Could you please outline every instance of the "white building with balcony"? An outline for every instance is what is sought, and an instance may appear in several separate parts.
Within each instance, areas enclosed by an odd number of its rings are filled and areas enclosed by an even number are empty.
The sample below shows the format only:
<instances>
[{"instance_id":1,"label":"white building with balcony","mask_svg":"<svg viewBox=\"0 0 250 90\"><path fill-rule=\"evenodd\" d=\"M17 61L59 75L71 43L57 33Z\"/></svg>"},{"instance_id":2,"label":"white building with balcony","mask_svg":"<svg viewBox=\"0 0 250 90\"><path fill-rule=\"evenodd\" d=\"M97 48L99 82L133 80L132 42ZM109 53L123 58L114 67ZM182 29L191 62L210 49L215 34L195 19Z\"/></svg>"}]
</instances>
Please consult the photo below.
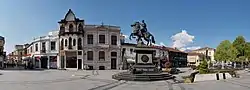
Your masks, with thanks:
<instances>
[{"instance_id":1,"label":"white building with balcony","mask_svg":"<svg viewBox=\"0 0 250 90\"><path fill-rule=\"evenodd\" d=\"M211 60L211 63L215 63L216 62L214 58L214 56L216 49L208 47L203 47L205 48L196 49L198 50L194 50L191 52L199 53L203 54L208 57L209 60Z\"/></svg>"},{"instance_id":2,"label":"white building with balcony","mask_svg":"<svg viewBox=\"0 0 250 90\"><path fill-rule=\"evenodd\" d=\"M56 69L59 63L58 57L59 43L58 32L60 31L51 31L53 32L49 32L48 35L44 36L42 36L34 38L32 42L26 47L27 51L27 55L25 56L28 56L32 58L33 62L34 63L36 68Z\"/></svg>"},{"instance_id":3,"label":"white building with balcony","mask_svg":"<svg viewBox=\"0 0 250 90\"><path fill-rule=\"evenodd\" d=\"M63 19L58 22L60 27L60 31L59 36L60 43L59 48L60 46L59 56L60 60L59 61L60 64L58 64L60 69L71 69L75 70L84 69L98 69L102 70L107 69L118 69L121 64L120 59L120 27L107 25L91 25L85 24L84 20L75 17L75 15L70 8L69 10Z\"/></svg>"}]
</instances>

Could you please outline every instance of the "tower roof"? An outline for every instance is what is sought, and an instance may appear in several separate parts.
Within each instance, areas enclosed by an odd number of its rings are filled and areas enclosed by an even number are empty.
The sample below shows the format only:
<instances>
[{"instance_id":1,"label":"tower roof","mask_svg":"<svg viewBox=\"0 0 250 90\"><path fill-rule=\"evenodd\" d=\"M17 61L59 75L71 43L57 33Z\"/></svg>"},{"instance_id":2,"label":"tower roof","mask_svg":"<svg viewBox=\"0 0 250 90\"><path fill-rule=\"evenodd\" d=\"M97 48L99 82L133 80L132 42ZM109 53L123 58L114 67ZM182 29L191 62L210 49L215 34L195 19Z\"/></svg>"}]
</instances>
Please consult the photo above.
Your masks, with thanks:
<instances>
[{"instance_id":1,"label":"tower roof","mask_svg":"<svg viewBox=\"0 0 250 90\"><path fill-rule=\"evenodd\" d=\"M6 39L2 36L0 36L0 40L4 40Z\"/></svg>"},{"instance_id":2,"label":"tower roof","mask_svg":"<svg viewBox=\"0 0 250 90\"><path fill-rule=\"evenodd\" d=\"M70 8L65 16L64 20L69 21L75 21L76 18L75 15L71 9Z\"/></svg>"},{"instance_id":3,"label":"tower roof","mask_svg":"<svg viewBox=\"0 0 250 90\"><path fill-rule=\"evenodd\" d=\"M85 21L83 20L78 19L80 18L76 18L76 17L72 10L70 8L64 17L65 18L58 22L61 23L71 21Z\"/></svg>"}]
</instances>

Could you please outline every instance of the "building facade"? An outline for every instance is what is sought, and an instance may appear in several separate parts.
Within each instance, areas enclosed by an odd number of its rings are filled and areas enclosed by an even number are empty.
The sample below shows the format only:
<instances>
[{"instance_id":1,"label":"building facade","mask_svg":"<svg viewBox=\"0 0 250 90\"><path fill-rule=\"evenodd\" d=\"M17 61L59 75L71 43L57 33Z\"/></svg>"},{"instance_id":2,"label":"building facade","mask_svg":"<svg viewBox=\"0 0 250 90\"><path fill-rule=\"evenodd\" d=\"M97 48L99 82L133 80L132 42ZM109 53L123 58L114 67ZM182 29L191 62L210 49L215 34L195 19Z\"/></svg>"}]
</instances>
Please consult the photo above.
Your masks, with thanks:
<instances>
[{"instance_id":1,"label":"building facade","mask_svg":"<svg viewBox=\"0 0 250 90\"><path fill-rule=\"evenodd\" d=\"M58 22L60 27L59 36L60 43L59 46L60 47L59 54L59 58L60 58L58 66L62 69L101 69L99 70L108 69L119 69L117 68L121 65L120 58L120 27L107 25L89 25L85 24L85 21L75 17L75 15L72 11L71 9L70 9L62 20Z\"/></svg>"},{"instance_id":2,"label":"building facade","mask_svg":"<svg viewBox=\"0 0 250 90\"><path fill-rule=\"evenodd\" d=\"M1 36L0 37L0 68L4 67L3 66L3 63L6 57L6 53L4 52L5 38Z\"/></svg>"},{"instance_id":3,"label":"building facade","mask_svg":"<svg viewBox=\"0 0 250 90\"><path fill-rule=\"evenodd\" d=\"M170 63L171 61L172 67L176 67L174 68L179 67L187 67L187 56L188 54L179 50L175 48L172 48L166 47L168 49L169 59Z\"/></svg>"},{"instance_id":4,"label":"building facade","mask_svg":"<svg viewBox=\"0 0 250 90\"><path fill-rule=\"evenodd\" d=\"M203 61L205 57L206 56L200 53L197 53L191 52L187 54L189 55L187 57L188 65L189 66L193 66L191 65L198 66L202 61L202 59Z\"/></svg>"},{"instance_id":5,"label":"building facade","mask_svg":"<svg viewBox=\"0 0 250 90\"><path fill-rule=\"evenodd\" d=\"M121 46L121 55L122 59L121 57L122 61L123 69L128 69L130 65L130 64L134 64L135 62L136 53L134 51L135 47L136 49L136 44L128 43L122 43Z\"/></svg>"},{"instance_id":6,"label":"building facade","mask_svg":"<svg viewBox=\"0 0 250 90\"><path fill-rule=\"evenodd\" d=\"M207 55L207 58L212 62L210 63L215 63L216 62L214 58L214 55L216 50L213 48L207 47L203 47L205 48L196 49L198 50L193 50L192 52L204 54L206 57Z\"/></svg>"},{"instance_id":7,"label":"building facade","mask_svg":"<svg viewBox=\"0 0 250 90\"><path fill-rule=\"evenodd\" d=\"M56 69L58 65L57 65L59 61L58 59L59 43L58 31L51 31L53 32L49 32L49 34L45 36L42 36L34 38L32 42L27 46L25 47L26 53L24 54L25 58L23 59L31 59L36 69L37 68L52 69Z\"/></svg>"}]
</instances>

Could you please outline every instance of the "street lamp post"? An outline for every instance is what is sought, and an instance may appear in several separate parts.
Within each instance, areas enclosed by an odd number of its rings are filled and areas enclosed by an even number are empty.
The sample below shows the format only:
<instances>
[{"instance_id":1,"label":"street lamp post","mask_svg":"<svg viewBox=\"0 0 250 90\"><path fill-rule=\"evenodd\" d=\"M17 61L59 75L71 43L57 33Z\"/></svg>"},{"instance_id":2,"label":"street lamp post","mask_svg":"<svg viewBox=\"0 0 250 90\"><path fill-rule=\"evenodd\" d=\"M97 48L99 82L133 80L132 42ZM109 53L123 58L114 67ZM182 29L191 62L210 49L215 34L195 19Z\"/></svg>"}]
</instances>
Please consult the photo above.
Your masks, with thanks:
<instances>
[{"instance_id":1,"label":"street lamp post","mask_svg":"<svg viewBox=\"0 0 250 90\"><path fill-rule=\"evenodd\" d=\"M208 62L208 68L210 68L211 59L210 61L208 58L208 48L206 48L206 59Z\"/></svg>"}]
</instances>

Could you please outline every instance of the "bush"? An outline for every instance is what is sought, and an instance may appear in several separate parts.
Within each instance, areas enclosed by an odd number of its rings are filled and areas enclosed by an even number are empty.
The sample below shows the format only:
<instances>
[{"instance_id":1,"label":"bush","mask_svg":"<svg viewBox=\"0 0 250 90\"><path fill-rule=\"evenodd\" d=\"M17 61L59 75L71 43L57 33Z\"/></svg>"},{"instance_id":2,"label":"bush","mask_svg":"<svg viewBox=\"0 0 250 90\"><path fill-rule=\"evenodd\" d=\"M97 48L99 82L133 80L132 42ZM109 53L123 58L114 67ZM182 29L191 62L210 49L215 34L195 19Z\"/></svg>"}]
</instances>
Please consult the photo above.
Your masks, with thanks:
<instances>
[{"instance_id":1,"label":"bush","mask_svg":"<svg viewBox=\"0 0 250 90\"><path fill-rule=\"evenodd\" d=\"M198 66L199 73L201 74L205 74L209 72L208 68L208 64L206 60L201 61L203 62Z\"/></svg>"}]
</instances>

